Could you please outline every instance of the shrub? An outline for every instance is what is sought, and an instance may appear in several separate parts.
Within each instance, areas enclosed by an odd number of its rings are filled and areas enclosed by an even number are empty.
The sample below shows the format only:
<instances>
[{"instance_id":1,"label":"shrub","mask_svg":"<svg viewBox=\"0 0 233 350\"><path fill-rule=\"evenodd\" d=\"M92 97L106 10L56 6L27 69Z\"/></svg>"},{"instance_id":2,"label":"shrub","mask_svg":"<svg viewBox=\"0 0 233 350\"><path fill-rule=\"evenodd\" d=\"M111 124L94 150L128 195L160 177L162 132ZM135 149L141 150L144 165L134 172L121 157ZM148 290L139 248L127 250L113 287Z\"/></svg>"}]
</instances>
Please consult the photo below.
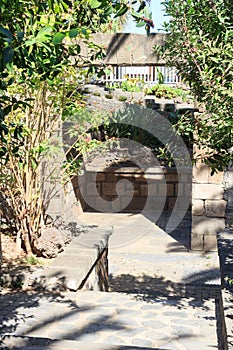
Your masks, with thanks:
<instances>
[{"instance_id":1,"label":"shrub","mask_svg":"<svg viewBox=\"0 0 233 350\"><path fill-rule=\"evenodd\" d=\"M175 98L179 96L183 98L184 99L186 95L186 94L183 90L179 88L175 88L168 86L160 84L157 84L153 86L152 87L145 90L145 94L150 95L154 95L159 98L165 98L170 99Z\"/></svg>"},{"instance_id":2,"label":"shrub","mask_svg":"<svg viewBox=\"0 0 233 350\"><path fill-rule=\"evenodd\" d=\"M111 94L105 94L105 98L108 99L112 99L113 97L113 95Z\"/></svg>"},{"instance_id":3,"label":"shrub","mask_svg":"<svg viewBox=\"0 0 233 350\"><path fill-rule=\"evenodd\" d=\"M202 154L202 159L212 168L212 172L217 170L222 171L233 161L233 154L232 150L233 146L233 121L232 117L233 111L233 103L232 82L233 78L232 69L233 52L232 47L233 33L232 26L233 20L232 1L228 0L205 0L199 1L181 0L164 0L163 3L165 7L166 16L171 19L163 25L166 33L164 44L162 48L155 47L156 54L160 54L169 66L174 66L184 81L188 83L198 102L202 107L204 113L195 116L195 125L196 143L201 148L205 148L205 154Z\"/></svg>"},{"instance_id":4,"label":"shrub","mask_svg":"<svg viewBox=\"0 0 233 350\"><path fill-rule=\"evenodd\" d=\"M121 85L121 87L122 91L133 92L140 92L142 91L144 86L144 82L137 78L127 78L127 80L123 81Z\"/></svg>"},{"instance_id":5,"label":"shrub","mask_svg":"<svg viewBox=\"0 0 233 350\"><path fill-rule=\"evenodd\" d=\"M123 102L127 100L127 96L122 95L118 97L118 100Z\"/></svg>"},{"instance_id":6,"label":"shrub","mask_svg":"<svg viewBox=\"0 0 233 350\"><path fill-rule=\"evenodd\" d=\"M96 96L101 96L100 92L96 91L98 92L93 92L93 95Z\"/></svg>"}]
</instances>

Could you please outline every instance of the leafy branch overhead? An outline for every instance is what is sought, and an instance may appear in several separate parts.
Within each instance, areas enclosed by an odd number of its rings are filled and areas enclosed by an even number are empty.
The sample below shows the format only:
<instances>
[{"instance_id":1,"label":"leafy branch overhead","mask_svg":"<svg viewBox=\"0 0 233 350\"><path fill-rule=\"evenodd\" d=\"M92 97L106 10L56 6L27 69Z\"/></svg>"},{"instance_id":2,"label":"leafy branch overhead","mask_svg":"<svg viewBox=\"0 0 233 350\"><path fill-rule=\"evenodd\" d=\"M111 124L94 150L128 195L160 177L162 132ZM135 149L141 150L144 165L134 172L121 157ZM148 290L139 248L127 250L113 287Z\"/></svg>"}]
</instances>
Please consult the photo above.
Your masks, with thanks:
<instances>
[{"instance_id":1,"label":"leafy branch overhead","mask_svg":"<svg viewBox=\"0 0 233 350\"><path fill-rule=\"evenodd\" d=\"M108 23L111 19L120 17L131 11L133 7L138 1L122 1L94 0L82 1L53 0L45 2L39 2L35 5L25 0L15 0L13 4L11 0L2 0L0 12L1 23L0 32L0 71L3 78L0 83L0 120L3 124L0 124L0 137L7 132L7 127L4 123L4 119L11 110L17 108L21 102L11 101L6 96L6 90L10 87L14 80L13 75L17 68L17 73L18 81L25 82L26 80L33 85L33 77L36 77L42 81L46 80L49 84L53 84L53 80L57 75L61 74L65 67L74 65L78 68L91 66L90 70L93 71L93 62L102 57L105 53L104 49L93 42L91 38L91 33L99 31L102 24ZM81 43L85 43L89 50L88 55L84 54L81 49ZM149 13L148 7L144 6L143 10L145 14ZM12 13L17 14L12 22ZM1 154L3 154L6 149L2 147ZM4 142L4 138L0 139Z\"/></svg>"},{"instance_id":2,"label":"leafy branch overhead","mask_svg":"<svg viewBox=\"0 0 233 350\"><path fill-rule=\"evenodd\" d=\"M103 53L100 47L95 46L90 37L90 33L99 31L103 23L109 22L113 18L123 17L128 12L130 12L140 26L142 22L146 27L147 33L153 25L151 14L148 4L144 1L112 1L106 0L70 1L62 0L64 1L53 0L46 2L40 2L36 5L32 5L30 2L17 0L13 3L9 0L2 0L0 15L1 20L0 35L0 72L6 69L12 69L12 62L19 68L23 69L24 77L29 76L36 72L40 74L42 79L50 79L62 70L62 64L67 63L71 63L70 57L77 57L75 65L90 65L92 60ZM84 42L92 52L89 58L82 56L80 43ZM12 13L17 13L16 18L12 22ZM136 13L133 8L138 4L140 5Z\"/></svg>"},{"instance_id":3,"label":"leafy branch overhead","mask_svg":"<svg viewBox=\"0 0 233 350\"><path fill-rule=\"evenodd\" d=\"M154 24L152 18L152 13L149 6L150 5L150 1L145 1L141 0L139 1L122 1L121 3L117 2L112 2L112 4L108 9L107 11L108 15L113 15L115 19L116 18L122 16L124 16L128 11L134 19L136 23L136 27L140 27L145 26L145 29L148 36L150 33L150 28L154 28ZM90 5L92 9L100 9L104 8L109 1L90 0ZM139 6L137 10L135 10L135 5Z\"/></svg>"},{"instance_id":4,"label":"leafy branch overhead","mask_svg":"<svg viewBox=\"0 0 233 350\"><path fill-rule=\"evenodd\" d=\"M205 107L205 113L196 117L195 124L195 130L197 142L206 149L206 154L205 161L212 167L213 171L217 170L223 170L229 163L233 161L233 121L232 117L233 113L233 52L232 48L233 34L232 26L233 20L233 8L231 0L213 0L193 1L165 0L163 3L166 10L166 14L172 19L164 26L167 33L166 40L162 55L170 66L175 66L182 77L190 86L192 90L197 97L199 103Z\"/></svg>"},{"instance_id":5,"label":"leafy branch overhead","mask_svg":"<svg viewBox=\"0 0 233 350\"><path fill-rule=\"evenodd\" d=\"M145 29L148 36L149 36L151 27L152 28L154 28L154 23L152 19L152 13L147 5L146 1L140 1L140 5L137 11L132 11L132 15L137 23L137 25L135 26L140 27L145 26Z\"/></svg>"}]
</instances>

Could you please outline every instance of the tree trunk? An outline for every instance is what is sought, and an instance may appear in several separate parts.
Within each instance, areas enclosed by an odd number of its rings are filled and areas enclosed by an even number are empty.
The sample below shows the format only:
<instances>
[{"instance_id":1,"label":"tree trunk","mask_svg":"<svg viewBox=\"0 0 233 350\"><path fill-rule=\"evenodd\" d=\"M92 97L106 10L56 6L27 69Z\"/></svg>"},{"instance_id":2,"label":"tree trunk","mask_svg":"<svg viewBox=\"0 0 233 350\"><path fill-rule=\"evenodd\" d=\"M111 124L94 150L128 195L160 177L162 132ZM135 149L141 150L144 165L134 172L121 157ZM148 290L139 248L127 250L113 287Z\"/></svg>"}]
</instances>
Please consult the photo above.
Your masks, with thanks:
<instances>
[{"instance_id":1,"label":"tree trunk","mask_svg":"<svg viewBox=\"0 0 233 350\"><path fill-rule=\"evenodd\" d=\"M23 232L22 236L25 246L27 256L33 256L32 247L31 249L30 235L28 231L27 222L26 223L26 219L25 217L22 221L22 234Z\"/></svg>"},{"instance_id":2,"label":"tree trunk","mask_svg":"<svg viewBox=\"0 0 233 350\"><path fill-rule=\"evenodd\" d=\"M18 229L16 240L16 244L17 254L20 254L21 249L22 245L21 231L19 230Z\"/></svg>"}]
</instances>

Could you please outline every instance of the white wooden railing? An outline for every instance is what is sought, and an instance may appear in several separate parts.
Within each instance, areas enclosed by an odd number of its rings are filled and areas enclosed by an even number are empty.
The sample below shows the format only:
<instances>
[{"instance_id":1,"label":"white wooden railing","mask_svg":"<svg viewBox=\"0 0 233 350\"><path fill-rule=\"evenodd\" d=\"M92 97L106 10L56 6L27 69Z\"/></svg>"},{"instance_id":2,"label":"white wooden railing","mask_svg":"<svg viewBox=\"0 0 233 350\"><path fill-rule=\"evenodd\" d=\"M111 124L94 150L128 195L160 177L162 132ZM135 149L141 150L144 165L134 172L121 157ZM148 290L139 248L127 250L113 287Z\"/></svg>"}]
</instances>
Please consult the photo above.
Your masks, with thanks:
<instances>
[{"instance_id":1,"label":"white wooden railing","mask_svg":"<svg viewBox=\"0 0 233 350\"><path fill-rule=\"evenodd\" d=\"M181 77L177 75L176 69L174 67L158 66L114 66L109 69L106 75L101 78L102 81L112 83L117 82L121 82L127 79L136 78L142 81L146 84L155 84L159 82L162 74L164 84L179 84L181 81Z\"/></svg>"}]
</instances>

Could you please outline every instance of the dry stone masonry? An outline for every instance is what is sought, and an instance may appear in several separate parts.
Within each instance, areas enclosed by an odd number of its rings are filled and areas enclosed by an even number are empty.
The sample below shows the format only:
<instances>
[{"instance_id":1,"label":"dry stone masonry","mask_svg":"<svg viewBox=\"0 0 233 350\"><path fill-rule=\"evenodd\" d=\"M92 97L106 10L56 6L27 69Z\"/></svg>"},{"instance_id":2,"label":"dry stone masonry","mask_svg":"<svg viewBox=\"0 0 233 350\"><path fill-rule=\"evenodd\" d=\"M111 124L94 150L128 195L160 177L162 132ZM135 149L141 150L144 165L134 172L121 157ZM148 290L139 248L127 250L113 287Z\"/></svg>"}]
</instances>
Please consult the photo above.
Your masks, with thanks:
<instances>
[{"instance_id":1,"label":"dry stone masonry","mask_svg":"<svg viewBox=\"0 0 233 350\"><path fill-rule=\"evenodd\" d=\"M98 201L100 197L109 202L109 209L115 210L111 206L111 202L115 200L118 196L116 191L118 182L123 179L128 181L123 184L121 189L123 194L122 199L122 204L120 204L121 212L142 211L146 204L149 210L159 210L159 203L163 204L163 210L168 211L173 210L176 202L179 188L182 196L191 197L190 174L190 169L183 169L183 173L178 182L178 173L175 168L157 167L147 169L145 176L143 170L132 166L130 167L124 166L104 168L96 170L92 167L87 165L86 170L81 181L82 187L81 193L84 195L81 199L84 211L88 210L92 210L98 207ZM76 178L74 182L76 191L80 190L79 184ZM133 198L131 199L132 185L133 187ZM130 204L124 207L125 201Z\"/></svg>"},{"instance_id":2,"label":"dry stone masonry","mask_svg":"<svg viewBox=\"0 0 233 350\"><path fill-rule=\"evenodd\" d=\"M192 204L192 237L191 248L194 250L202 250L209 251L217 249L217 243L216 234L225 228L225 219L226 201L224 198L224 182L223 172L218 172L211 176L211 169L199 160L193 167L193 181Z\"/></svg>"}]
</instances>

